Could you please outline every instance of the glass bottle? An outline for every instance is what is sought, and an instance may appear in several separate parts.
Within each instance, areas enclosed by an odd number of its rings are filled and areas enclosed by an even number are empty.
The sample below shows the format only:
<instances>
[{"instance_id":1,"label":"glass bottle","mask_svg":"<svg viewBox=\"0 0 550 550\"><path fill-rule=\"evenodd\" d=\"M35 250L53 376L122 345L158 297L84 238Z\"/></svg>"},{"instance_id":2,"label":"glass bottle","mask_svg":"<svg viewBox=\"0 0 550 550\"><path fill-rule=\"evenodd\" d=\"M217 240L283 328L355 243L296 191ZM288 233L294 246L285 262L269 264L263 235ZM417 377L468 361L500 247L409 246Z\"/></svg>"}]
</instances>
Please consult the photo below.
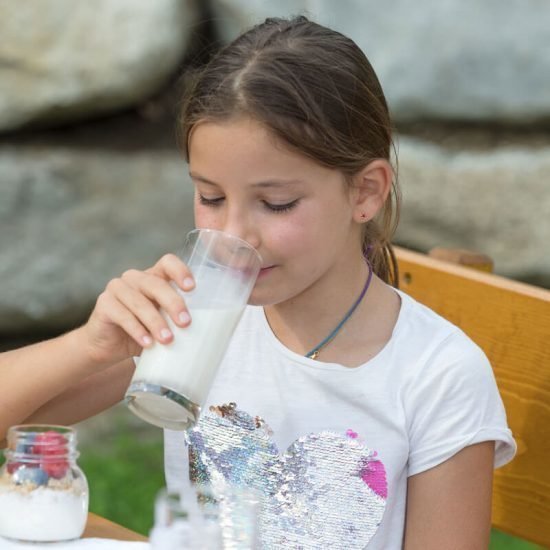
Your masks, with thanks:
<instances>
[{"instance_id":1,"label":"glass bottle","mask_svg":"<svg viewBox=\"0 0 550 550\"><path fill-rule=\"evenodd\" d=\"M4 452L6 461L0 470L0 536L22 541L47 542L70 540L80 537L84 530L87 519L89 496L88 484L84 474L75 461L79 455L76 445L76 432L71 427L43 425L18 425L10 428L7 435L7 448Z\"/></svg>"}]
</instances>

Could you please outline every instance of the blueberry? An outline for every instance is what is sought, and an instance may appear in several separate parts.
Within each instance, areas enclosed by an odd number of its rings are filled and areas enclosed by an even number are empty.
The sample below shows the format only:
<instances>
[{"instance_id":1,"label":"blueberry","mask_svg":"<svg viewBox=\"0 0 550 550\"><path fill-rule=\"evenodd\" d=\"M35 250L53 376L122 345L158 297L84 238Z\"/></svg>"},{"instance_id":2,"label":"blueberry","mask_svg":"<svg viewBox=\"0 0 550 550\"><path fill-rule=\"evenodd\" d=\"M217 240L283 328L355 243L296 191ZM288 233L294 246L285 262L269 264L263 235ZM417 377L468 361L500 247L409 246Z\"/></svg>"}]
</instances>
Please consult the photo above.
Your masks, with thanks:
<instances>
[{"instance_id":1,"label":"blueberry","mask_svg":"<svg viewBox=\"0 0 550 550\"><path fill-rule=\"evenodd\" d=\"M16 453L21 454L32 454L33 452L33 445L31 444L18 443L16 447Z\"/></svg>"},{"instance_id":2,"label":"blueberry","mask_svg":"<svg viewBox=\"0 0 550 550\"><path fill-rule=\"evenodd\" d=\"M46 485L48 481L49 476L45 471L40 468L23 465L17 469L17 471L13 474L13 478L16 484L31 483L37 485Z\"/></svg>"}]
</instances>

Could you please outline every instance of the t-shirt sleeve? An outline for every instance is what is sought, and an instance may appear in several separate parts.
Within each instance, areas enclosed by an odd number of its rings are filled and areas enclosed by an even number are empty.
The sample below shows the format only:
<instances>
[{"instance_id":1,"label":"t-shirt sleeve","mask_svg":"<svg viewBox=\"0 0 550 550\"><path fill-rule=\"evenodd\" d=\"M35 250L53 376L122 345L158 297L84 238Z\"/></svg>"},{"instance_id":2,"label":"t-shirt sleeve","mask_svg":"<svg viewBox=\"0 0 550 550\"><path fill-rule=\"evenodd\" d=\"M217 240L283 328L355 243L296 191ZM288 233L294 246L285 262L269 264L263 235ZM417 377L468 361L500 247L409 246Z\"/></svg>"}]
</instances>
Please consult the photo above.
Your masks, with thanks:
<instances>
[{"instance_id":1,"label":"t-shirt sleeve","mask_svg":"<svg viewBox=\"0 0 550 550\"><path fill-rule=\"evenodd\" d=\"M415 369L416 374L410 382L406 395L406 406L409 425L409 476L419 473L442 463L467 446L485 441L495 441L495 468L504 465L512 459L516 450L516 444L508 427L504 408L489 361L481 349L461 331L457 329L441 342L421 369Z\"/></svg>"}]
</instances>

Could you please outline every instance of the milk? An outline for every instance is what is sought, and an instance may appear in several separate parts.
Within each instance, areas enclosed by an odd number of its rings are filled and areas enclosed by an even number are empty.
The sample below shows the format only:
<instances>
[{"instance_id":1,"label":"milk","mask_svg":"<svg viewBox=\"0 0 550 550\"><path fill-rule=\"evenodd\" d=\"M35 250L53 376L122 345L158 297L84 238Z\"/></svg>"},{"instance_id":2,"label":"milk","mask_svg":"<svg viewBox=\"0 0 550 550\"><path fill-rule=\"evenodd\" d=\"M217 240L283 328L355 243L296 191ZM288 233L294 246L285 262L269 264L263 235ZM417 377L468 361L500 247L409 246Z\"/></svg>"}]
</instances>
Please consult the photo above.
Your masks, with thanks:
<instances>
[{"instance_id":1,"label":"milk","mask_svg":"<svg viewBox=\"0 0 550 550\"><path fill-rule=\"evenodd\" d=\"M210 229L198 229L190 232L180 256L193 275L195 286L191 291L184 292L175 282L171 282L172 287L183 298L191 315L192 323L186 328L177 327L162 309L160 311L175 336L170 344L154 343L152 347L144 349L125 397L128 407L137 415L149 422L160 427L178 430L186 430L196 424L211 385L241 313L245 307L261 267L262 260L257 251L247 242L233 235Z\"/></svg>"},{"instance_id":2,"label":"milk","mask_svg":"<svg viewBox=\"0 0 550 550\"><path fill-rule=\"evenodd\" d=\"M87 494L80 494L71 490L63 490L41 487L25 491L24 487L11 488L0 486L0 536L21 540L46 542L76 539L82 535L87 521L88 499Z\"/></svg>"},{"instance_id":3,"label":"milk","mask_svg":"<svg viewBox=\"0 0 550 550\"><path fill-rule=\"evenodd\" d=\"M203 405L236 325L243 311L243 307L221 308L202 308L196 307L189 310L193 321L187 328L177 327L172 320L165 316L167 322L174 335L173 341L168 344L155 343L152 348L144 349L140 358L132 380L131 389L142 383L163 387L183 396L199 407ZM139 408L133 409L136 414L155 424L169 427L169 419L180 416L185 413L176 409L170 401L158 399L153 395L141 394ZM155 416L163 419L162 424L155 420ZM178 429L176 424L171 428Z\"/></svg>"}]
</instances>

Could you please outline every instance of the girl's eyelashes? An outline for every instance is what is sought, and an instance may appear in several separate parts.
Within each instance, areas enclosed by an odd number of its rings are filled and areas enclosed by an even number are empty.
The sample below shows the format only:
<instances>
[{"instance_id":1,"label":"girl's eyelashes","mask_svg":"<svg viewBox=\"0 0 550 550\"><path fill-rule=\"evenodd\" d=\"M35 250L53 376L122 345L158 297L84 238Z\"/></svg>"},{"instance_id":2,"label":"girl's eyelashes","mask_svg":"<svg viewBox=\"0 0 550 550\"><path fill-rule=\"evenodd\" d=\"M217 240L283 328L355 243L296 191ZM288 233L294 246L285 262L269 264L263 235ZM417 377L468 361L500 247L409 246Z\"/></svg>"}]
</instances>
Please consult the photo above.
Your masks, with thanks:
<instances>
[{"instance_id":1,"label":"girl's eyelashes","mask_svg":"<svg viewBox=\"0 0 550 550\"><path fill-rule=\"evenodd\" d=\"M213 198L211 199L207 198L200 194L198 194L198 198L201 205L212 206L219 206L224 199L224 197Z\"/></svg>"},{"instance_id":2,"label":"girl's eyelashes","mask_svg":"<svg viewBox=\"0 0 550 550\"><path fill-rule=\"evenodd\" d=\"M262 202L265 208L270 211L279 213L286 212L290 210L298 204L299 198L292 201L284 204L274 204L264 200ZM198 198L201 205L216 207L220 206L225 198L226 197L207 198L200 194L198 194Z\"/></svg>"},{"instance_id":3,"label":"girl's eyelashes","mask_svg":"<svg viewBox=\"0 0 550 550\"><path fill-rule=\"evenodd\" d=\"M300 199L297 199L285 204L273 204L266 201L262 201L265 207L269 210L275 212L279 212L279 213L288 211L295 207L298 203Z\"/></svg>"}]
</instances>

